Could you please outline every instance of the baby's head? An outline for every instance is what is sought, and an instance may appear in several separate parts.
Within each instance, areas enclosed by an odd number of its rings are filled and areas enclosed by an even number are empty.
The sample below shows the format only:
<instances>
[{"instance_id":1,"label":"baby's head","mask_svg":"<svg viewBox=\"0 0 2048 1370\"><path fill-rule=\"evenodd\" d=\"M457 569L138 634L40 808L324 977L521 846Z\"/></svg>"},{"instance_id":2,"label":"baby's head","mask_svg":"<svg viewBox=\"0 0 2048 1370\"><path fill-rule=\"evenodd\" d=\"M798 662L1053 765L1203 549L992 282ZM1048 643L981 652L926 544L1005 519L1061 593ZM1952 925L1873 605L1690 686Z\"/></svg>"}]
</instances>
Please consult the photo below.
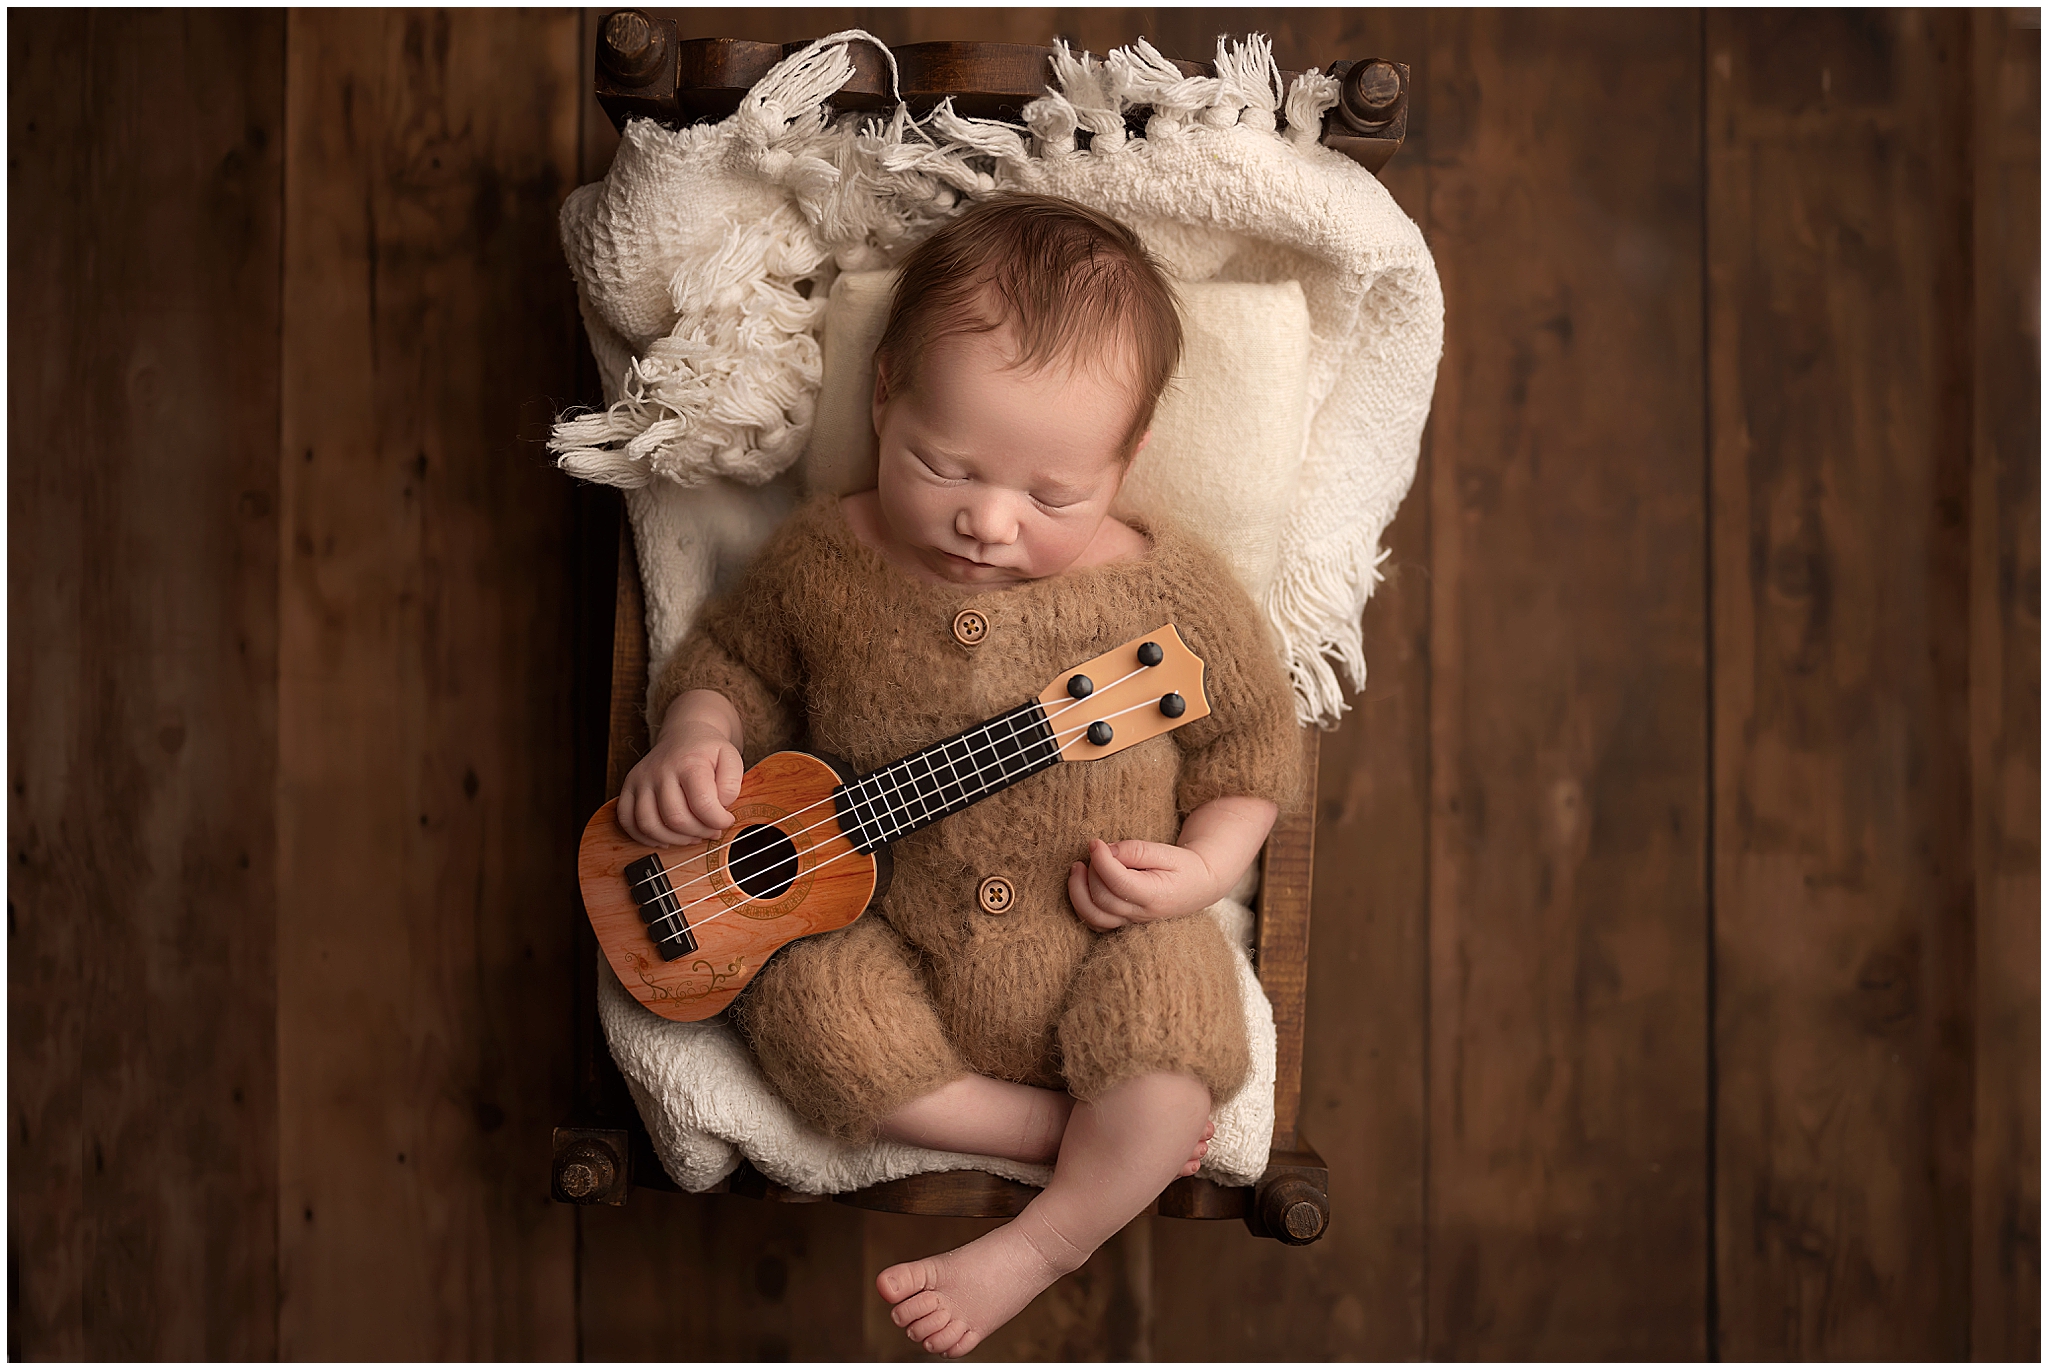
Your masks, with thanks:
<instances>
[{"instance_id":1,"label":"baby's head","mask_svg":"<svg viewBox=\"0 0 2048 1370\"><path fill-rule=\"evenodd\" d=\"M879 444L878 497L888 531L901 548L944 579L968 584L999 583L1059 574L1085 555L1100 531L1130 462L1145 443L1155 406L1179 359L1181 332L1172 289L1135 236L1113 220L1069 201L1021 194L977 204L944 226L907 256L877 357L873 418Z\"/></svg>"}]
</instances>

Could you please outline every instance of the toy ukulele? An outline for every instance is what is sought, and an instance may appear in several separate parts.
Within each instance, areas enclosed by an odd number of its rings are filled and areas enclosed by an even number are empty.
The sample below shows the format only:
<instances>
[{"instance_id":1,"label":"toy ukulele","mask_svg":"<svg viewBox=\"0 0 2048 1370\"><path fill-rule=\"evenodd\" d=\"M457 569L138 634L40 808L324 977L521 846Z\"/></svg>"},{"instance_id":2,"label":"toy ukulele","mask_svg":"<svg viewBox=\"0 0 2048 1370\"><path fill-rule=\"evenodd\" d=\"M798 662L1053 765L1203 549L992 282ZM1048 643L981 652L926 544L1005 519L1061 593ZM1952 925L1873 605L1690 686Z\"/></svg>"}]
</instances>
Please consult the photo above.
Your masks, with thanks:
<instances>
[{"instance_id":1,"label":"toy ukulele","mask_svg":"<svg viewBox=\"0 0 2048 1370\"><path fill-rule=\"evenodd\" d=\"M1037 698L859 778L814 755L791 751L773 753L747 772L731 810L737 822L714 840L667 848L644 847L623 834L609 800L586 826L578 855L582 897L599 943L622 984L646 1007L674 1021L699 1021L725 1009L777 949L800 937L846 927L882 898L889 881L887 844L1060 762L1097 760L1208 715L1202 664L1170 624L1060 674Z\"/></svg>"}]
</instances>

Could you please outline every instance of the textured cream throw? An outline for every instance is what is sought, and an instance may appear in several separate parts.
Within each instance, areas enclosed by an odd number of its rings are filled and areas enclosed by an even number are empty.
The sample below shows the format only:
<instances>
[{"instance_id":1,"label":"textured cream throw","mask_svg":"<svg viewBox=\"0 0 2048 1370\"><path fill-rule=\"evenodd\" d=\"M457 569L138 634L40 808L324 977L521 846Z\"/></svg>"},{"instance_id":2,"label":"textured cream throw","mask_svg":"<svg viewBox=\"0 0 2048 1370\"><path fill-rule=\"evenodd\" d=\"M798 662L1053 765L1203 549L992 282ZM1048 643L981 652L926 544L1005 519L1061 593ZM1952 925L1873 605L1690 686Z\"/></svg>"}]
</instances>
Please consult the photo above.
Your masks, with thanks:
<instances>
[{"instance_id":1,"label":"textured cream throw","mask_svg":"<svg viewBox=\"0 0 2048 1370\"><path fill-rule=\"evenodd\" d=\"M680 130L630 123L605 181L574 191L561 213L564 240L608 407L561 423L552 445L572 475L625 487L646 591L651 659L669 655L709 593L744 562L817 474L819 453L799 467L818 420L825 318L841 273L882 271L963 202L1013 188L1067 196L1128 222L1180 282L1269 287L1244 298L1306 305L1306 409L1283 472L1261 467L1264 489L1291 484L1272 555L1242 569L1289 665L1302 721L1332 725L1365 676L1358 621L1381 560L1380 537L1411 481L1442 345L1442 294L1422 235L1372 175L1314 141L1336 82L1312 72L1283 91L1265 39L1219 45L1216 77L1187 78L1144 42L1099 59L1059 49L1047 94L1025 108L1025 128L959 118L944 106L923 121L835 116L827 102L852 73L846 45L876 40L855 31L820 40L772 69L726 121ZM600 1005L608 1037L668 1169L686 1189L708 1187L746 1156L779 1184L830 1193L909 1174L969 1165L1042 1182L1043 1170L895 1146L841 1147L804 1127L766 1088L745 1049L725 1023L673 1024L645 1012L602 970ZM1221 1108L1206 1174L1243 1184L1263 1170L1272 1117L1273 1035L1270 1012L1247 965L1243 970L1255 1081ZM1228 467L1190 484L1192 503L1230 508ZM1173 498L1172 474L1154 462L1141 502ZM1247 913L1229 900L1213 910L1243 945ZM1232 339L1197 336L1189 357L1228 356ZM1149 109L1143 137L1126 136L1126 112Z\"/></svg>"}]
</instances>

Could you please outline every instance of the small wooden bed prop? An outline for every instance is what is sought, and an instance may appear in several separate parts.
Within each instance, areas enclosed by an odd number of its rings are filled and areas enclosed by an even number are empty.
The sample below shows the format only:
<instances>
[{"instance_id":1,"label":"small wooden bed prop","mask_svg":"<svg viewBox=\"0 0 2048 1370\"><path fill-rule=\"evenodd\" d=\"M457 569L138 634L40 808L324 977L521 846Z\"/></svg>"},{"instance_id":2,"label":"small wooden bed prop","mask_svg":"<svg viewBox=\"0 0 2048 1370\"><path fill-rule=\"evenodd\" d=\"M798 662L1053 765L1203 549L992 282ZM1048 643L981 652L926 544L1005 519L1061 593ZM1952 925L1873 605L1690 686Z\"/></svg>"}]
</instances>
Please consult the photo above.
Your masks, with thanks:
<instances>
[{"instance_id":1,"label":"small wooden bed prop","mask_svg":"<svg viewBox=\"0 0 2048 1370\"><path fill-rule=\"evenodd\" d=\"M1227 1187L1199 1177L1178 1179L1159 1197L1154 1211L1168 1217L1241 1220L1255 1234L1302 1246L1322 1237L1329 1219L1328 1168L1298 1132L1319 731L1303 729L1305 800L1279 817L1263 852L1253 962L1274 1011L1277 1045L1273 1151L1256 1187ZM622 10L599 26L596 94L615 124L646 116L673 126L724 118L769 67L804 44L779 45L728 39L678 39L674 21ZM579 988L576 1125L555 1129L552 1190L558 1202L622 1204L634 1186L674 1191L603 1040L593 995ZM1045 88L1051 48L1015 44L938 41L895 48L904 100L920 114L950 95L961 114L1011 119ZM826 1197L786 1190L745 1164L712 1191L782 1202L836 1202L879 1211L965 1217L1013 1217L1037 1192L1035 1188L976 1170L925 1174ZM642 587L624 510L620 510L606 755L606 795L616 796L625 776L649 744L643 711L649 670ZM1406 137L1409 67L1367 59L1328 65L1342 80L1340 100L1326 118L1321 141L1378 173ZM843 109L889 108L888 73L878 54L855 46L856 74L834 102ZM593 985L599 949L579 910L579 986ZM1179 61L1188 75L1211 75L1209 64Z\"/></svg>"}]
</instances>

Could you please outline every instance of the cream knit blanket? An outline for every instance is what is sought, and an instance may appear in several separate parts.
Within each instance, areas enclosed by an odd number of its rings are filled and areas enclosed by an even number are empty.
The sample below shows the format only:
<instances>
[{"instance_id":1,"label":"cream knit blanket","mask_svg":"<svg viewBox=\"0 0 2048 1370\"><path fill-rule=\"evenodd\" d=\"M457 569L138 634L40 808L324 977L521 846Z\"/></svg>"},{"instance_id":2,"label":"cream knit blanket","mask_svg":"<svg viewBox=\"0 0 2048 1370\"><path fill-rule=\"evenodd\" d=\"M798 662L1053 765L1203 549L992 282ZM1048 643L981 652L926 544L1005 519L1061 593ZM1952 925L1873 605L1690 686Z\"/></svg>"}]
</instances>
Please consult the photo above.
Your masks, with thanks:
<instances>
[{"instance_id":1,"label":"cream knit blanket","mask_svg":"<svg viewBox=\"0 0 2048 1370\"><path fill-rule=\"evenodd\" d=\"M1422 235L1373 176L1315 141L1337 82L1312 71L1283 91L1266 39L1218 45L1216 77L1187 78L1144 41L1100 59L1058 48L1047 93L1024 109L1025 127L960 118L944 105L923 121L835 116L826 102L852 74L847 45L878 40L855 30L822 39L773 68L724 122L671 131L646 120L629 124L605 181L575 190L561 211L564 242L608 407L558 424L551 446L571 474L625 488L646 591L650 660L666 659L722 576L742 565L794 502L789 472L809 438L823 365L817 331L838 272L885 268L964 202L1010 189L1065 195L1130 224L1171 273L1183 281L1300 282L1313 333L1299 498L1282 531L1279 567L1262 603L1289 665L1301 720L1331 727L1365 677L1359 618L1384 556L1379 540L1413 476L1442 342L1442 293ZM1045 1171L894 1146L844 1149L803 1127L765 1087L744 1048L724 1022L676 1025L639 1009L602 968L600 1006L608 1037L670 1172L688 1189L708 1187L747 1156L778 1184L828 1193L924 1171L971 1165L1042 1182ZM1206 1174L1244 1184L1263 1170L1272 1117L1272 1018L1246 965L1257 1084L1221 1108ZM1142 138L1126 135L1127 113L1150 110ZM1243 911L1228 902L1212 912L1241 922Z\"/></svg>"},{"instance_id":2,"label":"cream knit blanket","mask_svg":"<svg viewBox=\"0 0 2048 1370\"><path fill-rule=\"evenodd\" d=\"M1442 346L1442 293L1422 235L1370 173L1316 142L1320 116L1334 102L1336 81L1310 72L1284 94L1265 39L1218 47L1219 78L1186 78L1144 42L1101 59L1057 51L1054 88L1025 108L1027 129L955 117L943 106L923 123L833 118L823 103L851 74L847 33L820 41L771 70L727 121L670 132L647 120L630 124L605 181L578 189L563 207L563 234L610 407L560 424L552 445L571 474L633 489L763 485L795 463L808 437L823 366L816 332L837 271L885 267L966 199L1014 188L1067 196L1128 222L1178 279L1301 283L1314 329L1300 500L1282 535L1280 569L1262 604L1283 642L1303 721L1332 726L1345 706L1338 670L1353 691L1365 683L1359 616L1378 574L1381 535L1411 481ZM726 495L693 503L632 499L643 569L683 552L683 577L648 583L651 650L658 660L674 647L708 589L719 558L760 533ZM1151 109L1143 138L1125 136L1127 110Z\"/></svg>"}]
</instances>

